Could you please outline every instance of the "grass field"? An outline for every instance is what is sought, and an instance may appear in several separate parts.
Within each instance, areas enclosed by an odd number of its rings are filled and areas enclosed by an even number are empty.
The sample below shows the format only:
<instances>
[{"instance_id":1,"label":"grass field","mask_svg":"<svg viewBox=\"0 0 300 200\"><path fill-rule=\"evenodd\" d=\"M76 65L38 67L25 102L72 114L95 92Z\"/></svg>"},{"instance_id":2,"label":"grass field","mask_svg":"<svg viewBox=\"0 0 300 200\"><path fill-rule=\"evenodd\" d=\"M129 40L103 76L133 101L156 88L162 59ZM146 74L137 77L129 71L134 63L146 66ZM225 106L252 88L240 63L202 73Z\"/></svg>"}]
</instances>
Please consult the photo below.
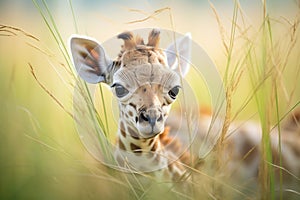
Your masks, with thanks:
<instances>
[{"instance_id":1,"label":"grass field","mask_svg":"<svg viewBox=\"0 0 300 200\"><path fill-rule=\"evenodd\" d=\"M222 115L227 125L233 120L247 120L252 119L262 124L262 150L266 160L272 162L270 152L268 132L276 124L280 124L280 120L287 114L298 107L300 100L300 48L299 39L300 1L225 1L221 4L217 1L138 1L114 1L110 3L91 1L34 1L0 1L0 103L1 107L0 118L1 137L0 142L0 199L154 199L164 197L164 199L200 199L202 195L211 198L220 196L224 199L241 199L254 198L260 195L262 199L281 198L284 191L275 192L275 185L281 183L274 179L271 165L260 166L262 171L257 194L241 194L242 190L230 183L223 184L215 174L196 175L202 180L193 186L194 191L190 193L177 193L166 185L154 181L147 187L131 181L124 175L101 164L83 145L78 134L76 124L72 116L74 111L73 98L76 75L71 65L66 45L69 36L74 33L88 35L96 38L100 41L105 41L126 30L157 27L182 33L191 32L194 41L200 45L215 64L222 78L226 94L226 110ZM97 121L103 129L108 130L110 141L115 139L116 123L110 109L113 101L108 89L101 85L101 90L97 90L96 103L99 114ZM210 105L211 101L209 91L195 94L201 105ZM214 184L224 186L221 191L213 191ZM196 85L196 77L191 74L187 78ZM207 181L212 188L208 189L203 186ZM225 125L221 133L225 134L227 130ZM299 191L293 197L300 198ZM300 180L295 180L298 185Z\"/></svg>"}]
</instances>

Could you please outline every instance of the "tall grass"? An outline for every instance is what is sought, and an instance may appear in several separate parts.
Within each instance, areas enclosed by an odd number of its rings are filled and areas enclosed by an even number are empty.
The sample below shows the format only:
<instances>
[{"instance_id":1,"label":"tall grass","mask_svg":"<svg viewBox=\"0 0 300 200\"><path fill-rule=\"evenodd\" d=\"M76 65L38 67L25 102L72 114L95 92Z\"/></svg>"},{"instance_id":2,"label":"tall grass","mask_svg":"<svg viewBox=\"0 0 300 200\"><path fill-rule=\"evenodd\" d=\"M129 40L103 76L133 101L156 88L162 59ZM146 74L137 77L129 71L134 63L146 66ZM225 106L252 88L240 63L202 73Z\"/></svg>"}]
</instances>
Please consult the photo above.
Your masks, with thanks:
<instances>
[{"instance_id":1,"label":"tall grass","mask_svg":"<svg viewBox=\"0 0 300 200\"><path fill-rule=\"evenodd\" d=\"M278 87L279 83L283 88L283 92L287 92L284 84L283 77L284 72L290 60L290 53L297 50L295 47L296 39L295 35L299 35L298 24L300 19L298 15L292 24L289 24L294 28L287 34L291 34L291 40L282 40L282 38L274 38L272 27L274 23L283 23L270 18L268 11L266 1L262 2L262 21L261 26L257 32L254 32L254 36L248 35L249 29L248 25L244 30L245 22L245 16L238 0L234 2L233 16L231 20L231 25L230 37L228 43L224 35L224 29L218 14L212 3L211 5L218 23L227 59L223 81L226 89L226 112L222 132L218 142L217 151L223 151L226 146L225 137L228 131L229 125L240 113L254 97L256 104L256 108L258 113L261 126L262 135L260 153L261 151L261 164L259 170L259 182L260 188L256 196L262 199L273 199L278 198L283 199L283 177L281 169L279 171L279 177L278 181L275 179L274 168L272 157L272 152L270 134L275 117L278 128L279 146L278 151L280 156L279 165L282 166L281 150L281 131L280 124L282 120L279 110L279 100ZM240 81L241 77L245 76L245 70L247 70L247 74L250 78L252 86L252 91L248 98L244 101L244 105L237 112L233 114L231 109L232 103L232 97L235 93ZM238 42L236 34L239 30L239 37L244 39L238 46L245 49L242 54L234 51L234 44ZM299 104L299 99L296 99L296 103L283 115L285 116ZM218 162L220 168L224 170L224 163ZM285 50L280 49L284 44L288 44ZM239 17L241 18L242 24L237 23ZM289 53L282 56L281 51ZM279 192L274 188L279 185ZM287 101L291 101L290 97L288 94ZM239 55L232 58L235 53ZM292 90L291 95L296 91Z\"/></svg>"},{"instance_id":2,"label":"tall grass","mask_svg":"<svg viewBox=\"0 0 300 200\"><path fill-rule=\"evenodd\" d=\"M149 176L143 175L145 182L139 178L139 174L125 174L109 168L99 162L101 158L109 163L113 163L112 151L107 138L113 138L112 126L110 118L105 90L101 84L91 89L89 85L77 78L67 47L53 14L45 0L32 0L32 1L44 22L64 60L60 66L67 75L65 86L74 88L79 98L74 100L73 112L46 86L36 70L37 66L29 61L28 67L34 79L42 90L69 116L77 123L79 132L85 130L86 134L82 139L91 144L90 153L99 160L89 160L90 164L80 160L72 153L68 153L63 146L42 138L36 138L27 133L29 139L40 144L44 147L65 155L76 166L78 165L85 169L75 174L91 178L88 185L104 193L109 193L108 197L117 199L120 195L125 199L157 199L163 197L167 199L251 199L255 198L266 199L284 198L283 176L282 157L277 168L272 159L272 154L270 134L274 124L279 130L279 156L282 151L280 126L283 119L298 106L300 101L297 83L299 79L299 64L296 68L297 72L293 80L294 87L288 89L284 77L291 75L287 71L289 67L295 64L299 56L299 34L298 25L300 20L298 15L292 22L285 19L274 19L269 15L266 0L262 3L261 8L262 18L258 29L247 21L247 17L238 0L234 0L232 16L230 20L230 29L226 30L219 13L212 3L210 4L219 28L221 40L225 54L224 64L221 68L226 97L222 101L226 103L226 111L223 117L220 113L218 116L223 122L221 133L214 150L205 159L205 165L201 170L187 166L192 176L190 183L184 190L180 189L182 183L175 183L171 185L167 182L160 182ZM229 133L229 126L253 103L255 110L251 114L258 115L262 134L260 151L262 156L259 171L258 189L251 185L237 184L231 177L226 175L229 161L219 156L228 146L227 139L234 133ZM48 56L54 67L56 63L55 58L51 57L44 48L38 38L19 29L9 26L0 26L2 36L14 36L21 33L36 41L35 48L42 54ZM175 30L175 23L171 8L167 7L155 11L147 17L129 22L128 24L142 23L159 15L164 12L168 13L171 29ZM74 26L74 32L78 33L82 32L78 26L76 12L73 7L73 2L68 0ZM249 80L250 89L248 95L240 98L240 91L243 79ZM274 27L281 26L289 38L283 39L274 32ZM102 198L94 195L87 189L84 198L90 195L92 199ZM96 108L95 98L99 98L101 109ZM240 107L236 106L235 101L238 97L240 101ZM275 171L279 168L279 180L275 176ZM99 93L98 97L93 96L94 91ZM34 126L37 136L39 129ZM101 180L99 184L94 184L97 180ZM98 155L99 151L105 158Z\"/></svg>"},{"instance_id":3,"label":"tall grass","mask_svg":"<svg viewBox=\"0 0 300 200\"><path fill-rule=\"evenodd\" d=\"M270 18L267 9L266 1L263 1L262 10L263 15L261 26L255 35L260 37L255 38L247 34L247 30L243 30L243 27L239 25L239 19L244 19L244 14L241 8L239 1L235 0L231 23L230 36L228 40L221 34L226 56L226 63L224 67L225 71L223 77L224 86L226 91L226 112L224 117L223 128L216 147L217 155L221 155L221 153L226 147L226 137L229 127L232 122L233 118L237 116L249 102L255 100L262 131L261 148L261 164L259 170L259 182L260 188L256 196L265 199L274 199L276 196L275 186L276 182L274 175L274 166L269 163L273 163L270 136L271 126L273 118L273 114L272 109L276 111L278 127L280 127L279 114L278 90L276 86L278 81L282 81L281 76L285 66L278 66L278 63L287 64L288 56L275 58L276 48L278 44L274 45L272 29L273 22ZM110 155L110 149L105 144L102 133L107 137L109 133L109 125L103 90L101 85L99 86L102 105L104 112L102 118L94 106L93 99L86 84L80 81L79 91L83 92L83 97L89 112L89 116L93 118L93 124L97 133L102 152L106 155ZM207 192L208 196L221 198L224 195L241 195L247 198L247 195L238 189L225 182L221 181L218 174L222 175L222 170L226 170L227 161L217 156L216 160L217 162L214 168L214 174L208 175L195 169L196 177L201 177L204 175L208 177L207 181L212 183L210 189L206 188ZM72 69L70 58L55 21L45 1L40 4L33 0L35 4L62 53L69 68ZM234 96L237 92L241 78L245 76L247 70L252 86L252 94L245 100L242 108L233 114L232 105ZM133 195L138 199L152 194L141 183L133 174L129 181L126 177L125 184L128 184ZM165 11L169 12L171 27L174 31L174 23L170 8L162 8L144 19L131 22L129 23L141 23ZM199 193L184 194L172 189L169 197L177 196L189 199L194 197ZM215 14L221 33L224 31L220 19L216 10L211 3L212 10ZM75 14L70 0L70 6L72 13L76 32L78 32ZM280 172L280 198L282 198L282 172ZM245 52L236 54L237 48L246 47ZM238 43L237 36L239 32L244 40L242 43ZM195 182L193 185L193 191L198 191L200 186ZM295 45L290 45L287 50L291 52ZM152 182L152 187L158 183ZM276 101L275 105L269 103ZM243 21L243 26L246 26L245 21ZM278 152L281 154L281 147ZM102 128L99 131L97 127ZM281 135L279 131L279 140ZM46 9L42 9L42 5ZM295 43L292 39L291 43ZM294 29L295 33L298 30ZM279 148L281 146L279 141Z\"/></svg>"},{"instance_id":4,"label":"tall grass","mask_svg":"<svg viewBox=\"0 0 300 200\"><path fill-rule=\"evenodd\" d=\"M100 93L102 101L102 106L104 109L104 120L95 109L93 97L87 85L88 84L81 80L76 81L76 73L73 66L67 46L66 41L63 40L60 32L57 26L53 16L45 0L40 1L32 0L35 6L40 13L47 27L60 50L60 51L64 58L68 69L72 72L71 75L75 82L79 87L74 89L80 90L77 93L79 100L77 103L75 98L74 101L74 113L88 112L88 118L92 119L91 125L95 128L93 130L97 134L99 143L103 152L105 152L104 155L109 155L111 161L112 155L108 151L109 148L104 136L108 136L109 132L108 120L106 112L105 100L103 96L102 88L100 85ZM69 1L71 11L76 32L78 32L77 24L72 4L72 1ZM80 122L81 113L77 117L75 113L73 116L75 121L80 126L87 126L80 123L89 123L87 122ZM50 94L50 95L54 100L56 98ZM32 72L34 67L30 66L32 70ZM58 104L60 103L56 100Z\"/></svg>"}]
</instances>

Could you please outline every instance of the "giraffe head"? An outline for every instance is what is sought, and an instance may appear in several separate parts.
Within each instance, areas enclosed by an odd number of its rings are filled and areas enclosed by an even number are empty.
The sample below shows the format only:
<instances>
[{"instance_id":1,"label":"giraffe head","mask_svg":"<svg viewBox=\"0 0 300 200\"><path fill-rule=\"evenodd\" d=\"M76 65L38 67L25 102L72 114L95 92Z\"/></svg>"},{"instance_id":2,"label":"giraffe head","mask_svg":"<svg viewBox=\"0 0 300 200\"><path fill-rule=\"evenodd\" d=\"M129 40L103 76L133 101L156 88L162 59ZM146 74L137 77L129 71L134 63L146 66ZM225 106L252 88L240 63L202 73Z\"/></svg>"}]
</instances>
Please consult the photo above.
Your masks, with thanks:
<instances>
[{"instance_id":1,"label":"giraffe head","mask_svg":"<svg viewBox=\"0 0 300 200\"><path fill-rule=\"evenodd\" d=\"M151 138L163 132L165 124L171 105L178 95L181 85L181 78L187 74L189 67L188 61L190 56L191 42L191 38L189 34L179 39L172 44L165 50L159 48L160 32L154 28L149 35L147 44L145 44L142 38L138 36L134 36L132 32L124 32L117 37L124 40L124 45L122 45L121 52L115 60L111 60L106 53L104 49L98 42L91 38L76 36L71 37L70 43L71 51L75 67L80 77L90 83L95 83L104 82L110 86L119 103L121 125L120 129L126 134L130 134L133 138ZM129 127L126 131L121 129L127 129L123 126Z\"/></svg>"}]
</instances>

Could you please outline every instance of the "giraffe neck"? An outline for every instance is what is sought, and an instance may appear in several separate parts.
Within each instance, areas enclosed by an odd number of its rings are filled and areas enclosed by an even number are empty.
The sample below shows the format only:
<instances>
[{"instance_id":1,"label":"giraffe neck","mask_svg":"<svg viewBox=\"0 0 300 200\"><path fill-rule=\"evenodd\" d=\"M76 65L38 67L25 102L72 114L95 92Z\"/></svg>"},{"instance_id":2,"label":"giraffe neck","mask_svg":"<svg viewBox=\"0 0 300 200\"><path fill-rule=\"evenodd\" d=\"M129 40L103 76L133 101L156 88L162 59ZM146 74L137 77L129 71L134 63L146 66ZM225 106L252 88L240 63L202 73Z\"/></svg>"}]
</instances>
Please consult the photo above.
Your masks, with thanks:
<instances>
[{"instance_id":1,"label":"giraffe neck","mask_svg":"<svg viewBox=\"0 0 300 200\"><path fill-rule=\"evenodd\" d=\"M173 153L168 151L164 146L166 143L166 136L165 132L156 136L152 138L147 139L138 137L138 134L136 129L127 124L121 119L118 134L118 147L116 155L116 159L120 165L127 168L131 167L142 172L154 172L155 176L162 179L173 180L179 180L182 175L184 174L185 170L180 162L174 162L175 158ZM169 128L165 128L166 132L168 132Z\"/></svg>"},{"instance_id":2,"label":"giraffe neck","mask_svg":"<svg viewBox=\"0 0 300 200\"><path fill-rule=\"evenodd\" d=\"M154 137L150 138L140 138L138 132L135 127L129 126L131 125L126 124L126 122L122 120L120 120L120 124L118 134L118 147L122 150L128 151L133 153L137 155L137 156L149 153L149 152L161 154L163 151L162 145L158 134Z\"/></svg>"},{"instance_id":3,"label":"giraffe neck","mask_svg":"<svg viewBox=\"0 0 300 200\"><path fill-rule=\"evenodd\" d=\"M165 154L162 144L158 135L152 138L144 139L146 138L139 138L139 134L135 128L127 124L122 120L120 120L120 124L118 134L118 155L117 160L121 166L124 164L124 160L128 161L127 164L131 165L132 164L135 169L142 171L151 171L156 170L160 168L166 167L168 163Z\"/></svg>"}]
</instances>

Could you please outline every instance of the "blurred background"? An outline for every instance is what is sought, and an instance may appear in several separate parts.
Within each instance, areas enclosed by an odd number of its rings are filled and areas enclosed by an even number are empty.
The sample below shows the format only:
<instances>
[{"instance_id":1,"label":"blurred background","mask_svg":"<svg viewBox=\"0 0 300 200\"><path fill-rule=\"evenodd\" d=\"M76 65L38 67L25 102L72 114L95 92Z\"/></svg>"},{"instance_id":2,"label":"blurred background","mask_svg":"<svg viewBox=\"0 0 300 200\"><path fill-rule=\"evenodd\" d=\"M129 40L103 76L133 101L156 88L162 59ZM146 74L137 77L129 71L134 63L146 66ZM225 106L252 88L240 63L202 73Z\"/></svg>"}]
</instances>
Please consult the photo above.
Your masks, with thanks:
<instances>
[{"instance_id":1,"label":"blurred background","mask_svg":"<svg viewBox=\"0 0 300 200\"><path fill-rule=\"evenodd\" d=\"M127 195L127 187L111 174L86 151L77 134L75 125L68 112L72 113L72 99L74 82L58 45L40 13L46 11L42 1L18 0L0 0L0 104L1 108L0 117L0 199L117 199L121 195ZM230 37L230 33L234 1L229 0L221 1L191 0L187 1L171 0L162 1L158 0L125 1L117 0L108 1L100 0L75 0L71 1L51 0L46 2L62 39L66 44L70 35L76 33L92 36L99 41L104 41L125 30L155 27L167 29L173 29L180 33L191 32L194 41L201 45L208 55L216 65L221 75L225 72L226 55L222 37L227 41ZM291 41L294 20L299 16L299 2L295 0L268 0L267 7L273 26L273 37L280 41ZM239 18L239 23L244 24L250 35L255 38L255 34L260 31L263 17L263 11L262 0L244 0L239 2L245 18ZM300 95L299 86L299 45L292 55L283 80L287 91L283 96L293 94L290 102L283 101L282 109L287 108L299 99ZM240 98L251 94L251 85L247 77L242 77L239 87L233 99L233 111L241 105ZM248 119L253 113L254 104L250 103L240 114L238 119ZM38 81L60 102L61 106L43 90ZM153 18L137 23L128 23L137 20L145 19L154 13ZM239 32L235 41L242 40L238 36L243 34ZM38 80L33 77L31 65ZM283 44L281 48L284 54L286 48ZM154 12L167 7L171 9ZM42 7L40 9L35 6L34 2ZM210 101L203 98L204 104ZM243 47L238 45L237 52ZM297 30L296 37L300 34ZM73 18L71 6L74 12Z\"/></svg>"}]
</instances>

